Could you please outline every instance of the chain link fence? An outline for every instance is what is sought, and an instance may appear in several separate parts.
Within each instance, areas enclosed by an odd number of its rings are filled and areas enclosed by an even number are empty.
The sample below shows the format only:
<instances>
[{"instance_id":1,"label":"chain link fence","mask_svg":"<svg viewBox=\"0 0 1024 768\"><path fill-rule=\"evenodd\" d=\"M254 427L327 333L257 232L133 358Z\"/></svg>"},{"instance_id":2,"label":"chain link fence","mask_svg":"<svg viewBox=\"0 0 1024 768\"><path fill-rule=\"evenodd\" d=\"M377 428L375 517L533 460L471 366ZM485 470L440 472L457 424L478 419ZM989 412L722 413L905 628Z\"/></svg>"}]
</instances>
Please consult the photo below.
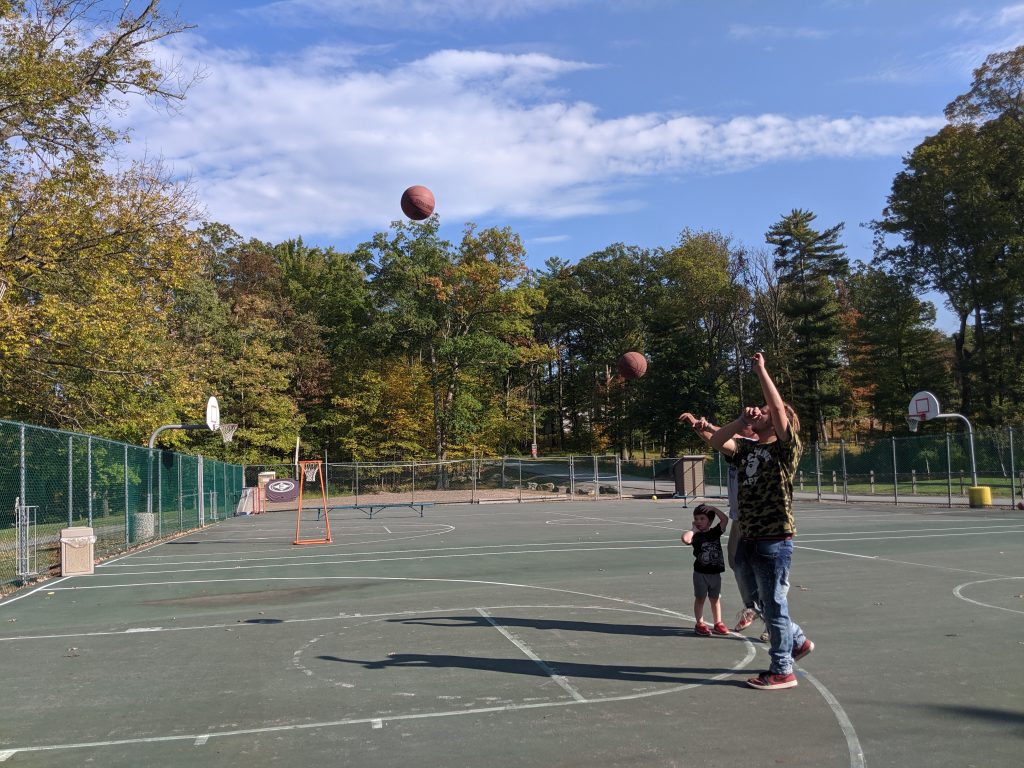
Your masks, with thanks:
<instances>
[{"instance_id":1,"label":"chain link fence","mask_svg":"<svg viewBox=\"0 0 1024 768\"><path fill-rule=\"evenodd\" d=\"M233 515L242 490L243 467L201 457L131 445L95 437L0 420L0 595L12 590L32 576L59 570L61 528L91 526L96 536L95 554L104 558L134 546ZM26 547L32 552L34 571L25 573ZM31 531L24 530L29 514L32 518Z\"/></svg>"}]
</instances>

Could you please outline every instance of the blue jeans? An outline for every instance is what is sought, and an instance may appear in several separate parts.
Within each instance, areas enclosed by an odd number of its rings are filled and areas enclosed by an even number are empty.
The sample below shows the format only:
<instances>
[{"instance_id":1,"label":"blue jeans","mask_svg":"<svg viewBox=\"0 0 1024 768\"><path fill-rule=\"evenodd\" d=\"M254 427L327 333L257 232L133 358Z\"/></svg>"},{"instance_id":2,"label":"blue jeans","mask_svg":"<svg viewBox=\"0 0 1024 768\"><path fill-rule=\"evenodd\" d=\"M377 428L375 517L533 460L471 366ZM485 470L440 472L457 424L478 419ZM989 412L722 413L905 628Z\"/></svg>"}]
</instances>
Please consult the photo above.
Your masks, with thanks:
<instances>
[{"instance_id":1,"label":"blue jeans","mask_svg":"<svg viewBox=\"0 0 1024 768\"><path fill-rule=\"evenodd\" d=\"M756 580L743 546L742 536L731 531L730 534L736 536L735 549L730 565L733 571L742 602L745 608L760 610L760 602L758 598L758 590ZM734 520L732 524L738 529L739 522Z\"/></svg>"},{"instance_id":2,"label":"blue jeans","mask_svg":"<svg viewBox=\"0 0 1024 768\"><path fill-rule=\"evenodd\" d=\"M761 541L742 539L740 545L743 549L743 558L754 574L763 614L770 636L770 673L784 675L793 672L792 648L802 646L806 639L804 632L789 616L787 597L789 586L789 574L792 562L793 540Z\"/></svg>"}]
</instances>

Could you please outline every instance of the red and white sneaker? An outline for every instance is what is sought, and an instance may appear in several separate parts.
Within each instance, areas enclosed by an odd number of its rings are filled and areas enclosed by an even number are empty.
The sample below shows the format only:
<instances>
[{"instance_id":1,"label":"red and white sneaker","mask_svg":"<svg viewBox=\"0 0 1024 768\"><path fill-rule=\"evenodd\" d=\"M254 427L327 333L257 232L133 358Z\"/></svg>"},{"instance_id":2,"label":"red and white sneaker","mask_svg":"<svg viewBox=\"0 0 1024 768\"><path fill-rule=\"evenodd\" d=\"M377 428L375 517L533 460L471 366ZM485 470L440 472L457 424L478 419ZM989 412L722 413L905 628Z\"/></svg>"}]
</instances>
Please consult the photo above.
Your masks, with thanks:
<instances>
[{"instance_id":1,"label":"red and white sneaker","mask_svg":"<svg viewBox=\"0 0 1024 768\"><path fill-rule=\"evenodd\" d=\"M695 634L702 636L711 636L711 631L707 624L700 620L695 626Z\"/></svg>"},{"instance_id":2,"label":"red and white sneaker","mask_svg":"<svg viewBox=\"0 0 1024 768\"><path fill-rule=\"evenodd\" d=\"M794 647L791 654L794 661L797 661L809 655L814 649L814 643L809 639L805 639L804 643L798 648Z\"/></svg>"},{"instance_id":3,"label":"red and white sneaker","mask_svg":"<svg viewBox=\"0 0 1024 768\"><path fill-rule=\"evenodd\" d=\"M795 674L791 673L784 675L764 672L759 675L746 681L747 685L755 689L766 690L784 689L788 688L797 687L798 682Z\"/></svg>"},{"instance_id":4,"label":"red and white sneaker","mask_svg":"<svg viewBox=\"0 0 1024 768\"><path fill-rule=\"evenodd\" d=\"M723 623L719 621L713 625L713 630L714 634L719 635L728 635L729 631L727 627Z\"/></svg>"},{"instance_id":5,"label":"red and white sneaker","mask_svg":"<svg viewBox=\"0 0 1024 768\"><path fill-rule=\"evenodd\" d=\"M739 614L733 630L735 632L740 632L751 626L758 617L758 612L751 608L744 608Z\"/></svg>"}]
</instances>

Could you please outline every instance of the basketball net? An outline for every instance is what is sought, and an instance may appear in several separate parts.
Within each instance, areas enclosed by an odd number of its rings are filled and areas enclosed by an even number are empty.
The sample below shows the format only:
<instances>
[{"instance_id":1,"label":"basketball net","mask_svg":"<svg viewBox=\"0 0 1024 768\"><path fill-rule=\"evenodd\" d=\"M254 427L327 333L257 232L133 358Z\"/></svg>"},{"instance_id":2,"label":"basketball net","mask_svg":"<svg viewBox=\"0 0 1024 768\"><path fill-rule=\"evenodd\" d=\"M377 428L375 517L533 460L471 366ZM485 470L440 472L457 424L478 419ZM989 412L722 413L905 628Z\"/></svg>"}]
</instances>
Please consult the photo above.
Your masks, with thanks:
<instances>
[{"instance_id":1,"label":"basketball net","mask_svg":"<svg viewBox=\"0 0 1024 768\"><path fill-rule=\"evenodd\" d=\"M292 544L299 545L307 545L331 543L332 539L330 530L326 490L321 469L322 461L299 461L300 470L298 503L295 538ZM319 479L319 483L324 526L322 538L303 538L301 534L303 502L307 482L312 487ZM321 517L318 512L317 523Z\"/></svg>"}]
</instances>

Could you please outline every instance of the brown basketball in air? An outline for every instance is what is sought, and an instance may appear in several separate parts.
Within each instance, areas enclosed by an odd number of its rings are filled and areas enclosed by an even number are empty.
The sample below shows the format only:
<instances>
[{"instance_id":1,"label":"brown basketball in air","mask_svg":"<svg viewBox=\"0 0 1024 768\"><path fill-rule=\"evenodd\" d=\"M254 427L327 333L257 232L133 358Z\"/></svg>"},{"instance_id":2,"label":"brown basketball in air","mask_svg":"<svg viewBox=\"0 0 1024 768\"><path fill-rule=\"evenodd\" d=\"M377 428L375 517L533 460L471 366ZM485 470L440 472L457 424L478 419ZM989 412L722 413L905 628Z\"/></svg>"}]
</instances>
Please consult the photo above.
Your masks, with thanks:
<instances>
[{"instance_id":1,"label":"brown basketball in air","mask_svg":"<svg viewBox=\"0 0 1024 768\"><path fill-rule=\"evenodd\" d=\"M415 185L406 189L401 197L401 207L404 214L411 219L418 221L426 219L434 212L435 200L433 193L426 187L419 185Z\"/></svg>"},{"instance_id":2,"label":"brown basketball in air","mask_svg":"<svg viewBox=\"0 0 1024 768\"><path fill-rule=\"evenodd\" d=\"M641 353L633 351L625 353L619 358L617 368L619 375L624 379L630 380L637 379L645 375L647 368L647 360Z\"/></svg>"}]
</instances>

